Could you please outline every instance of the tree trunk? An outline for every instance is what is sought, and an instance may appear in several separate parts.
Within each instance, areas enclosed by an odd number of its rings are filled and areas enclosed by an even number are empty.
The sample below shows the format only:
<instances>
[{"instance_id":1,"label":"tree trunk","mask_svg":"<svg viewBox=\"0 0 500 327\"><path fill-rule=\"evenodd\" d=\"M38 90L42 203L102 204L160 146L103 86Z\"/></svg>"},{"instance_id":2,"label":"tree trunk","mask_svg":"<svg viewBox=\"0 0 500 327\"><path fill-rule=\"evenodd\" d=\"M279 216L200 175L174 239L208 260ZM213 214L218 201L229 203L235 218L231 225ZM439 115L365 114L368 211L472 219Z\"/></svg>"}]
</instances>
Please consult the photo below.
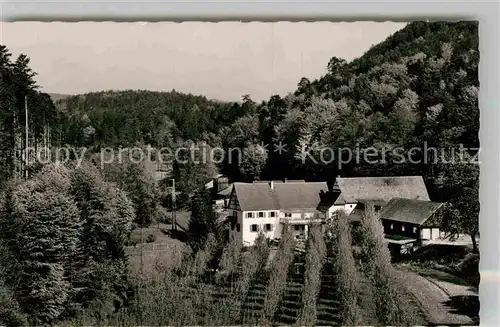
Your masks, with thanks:
<instances>
[{"instance_id":1,"label":"tree trunk","mask_svg":"<svg viewBox=\"0 0 500 327\"><path fill-rule=\"evenodd\" d=\"M473 250L474 253L478 253L478 248L475 236L476 236L476 233L471 233L471 238L472 242Z\"/></svg>"}]
</instances>

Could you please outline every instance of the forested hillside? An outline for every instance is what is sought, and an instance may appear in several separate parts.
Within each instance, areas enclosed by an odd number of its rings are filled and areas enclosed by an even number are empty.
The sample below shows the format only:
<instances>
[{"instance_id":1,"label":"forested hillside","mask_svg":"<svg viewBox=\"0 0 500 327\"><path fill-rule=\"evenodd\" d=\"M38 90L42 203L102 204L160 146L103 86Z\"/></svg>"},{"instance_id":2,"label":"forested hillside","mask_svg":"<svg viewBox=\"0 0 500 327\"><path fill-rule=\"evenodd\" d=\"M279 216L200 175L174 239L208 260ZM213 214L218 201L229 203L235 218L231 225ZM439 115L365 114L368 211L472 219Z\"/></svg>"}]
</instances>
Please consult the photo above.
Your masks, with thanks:
<instances>
[{"instance_id":1,"label":"forested hillside","mask_svg":"<svg viewBox=\"0 0 500 327\"><path fill-rule=\"evenodd\" d=\"M56 103L65 116L64 125L64 143L89 146L128 146L137 141L158 147L205 141L211 146L242 149L242 158L229 164L225 161L219 168L235 180L272 179L288 178L293 179L330 180L339 173L344 176L403 175L424 175L434 201L453 201L460 212L471 210L477 215L477 199L471 209L460 208L462 189L470 189L477 195L479 166L467 163L469 156L475 155L479 146L478 69L478 22L436 23L415 22L410 24L350 63L334 56L326 65L326 74L319 79L311 81L305 77L300 80L297 90L283 97L276 95L261 103L255 103L248 94L238 103L219 103L200 96L186 95L174 91L165 93L143 91L103 92L70 97ZM371 147L377 148L377 154L370 156L372 162L378 158L377 164L363 161L364 151ZM274 147L280 140L285 146L285 151L275 152ZM426 148L437 147L437 152L429 151L424 155ZM443 164L453 156L455 163ZM459 157L460 146L467 150ZM410 152L411 158L406 154L414 147L421 149ZM260 147L268 143L267 153ZM351 152L351 161L347 149Z\"/></svg>"},{"instance_id":2,"label":"forested hillside","mask_svg":"<svg viewBox=\"0 0 500 327\"><path fill-rule=\"evenodd\" d=\"M64 115L63 125L65 132L65 143L80 146L89 146L122 147L131 146L138 142L146 143L156 147L172 146L176 140L198 140L210 133L218 133L220 127L230 125L238 115L242 115L240 106L209 100L202 96L179 93L174 90L170 92L155 92L143 90L128 90L126 91L107 91L67 97L56 102L58 108Z\"/></svg>"},{"instance_id":3,"label":"forested hillside","mask_svg":"<svg viewBox=\"0 0 500 327\"><path fill-rule=\"evenodd\" d=\"M235 325L246 321L252 324L272 322L279 313L281 294L306 287L298 298L301 322L314 325L316 308L326 303L329 312L332 281L344 292L332 304L346 311L325 320L328 324L407 325L422 323L408 319L399 309L414 306L410 302L400 306L398 285L375 213L366 216L362 226L362 274L358 274L351 247L347 218L329 226L334 236L325 246L322 234L316 231L306 249L304 277L291 271L293 240L281 242L274 261L266 268L269 249L262 236L255 248L245 251L233 240L227 243L218 228L208 192L195 193L215 172L225 172L233 182L281 178L332 181L336 175L352 176L424 175L432 200L446 202L441 224L449 231L470 234L477 252L474 236L478 233L479 195L479 164L471 162L479 147L478 68L478 24L474 22L446 23L414 22L351 62L333 56L325 66L325 75L313 81L304 76L289 94L258 103L246 94L232 104L177 92L153 92L144 90L108 91L64 97L54 103L49 95L39 92L26 55L13 60L6 46L0 46L0 166L1 170L0 219L0 324L16 326L50 324L83 319L82 325L106 323L111 316L116 324ZM130 277L126 249L132 247L131 234L136 226L145 227L165 219L170 204L164 183L155 183L150 166L130 162L110 164L101 170L88 161L79 166L48 164L29 171L29 179L13 178L22 176L26 104L29 109L29 144L35 146L86 148L96 153L105 148L144 146L175 148L203 144L208 148L243 149L238 159L198 164L188 160L173 163L177 188L184 196L195 194L192 213L193 222L207 225L192 252L180 253L184 263L169 269L159 280L145 282ZM338 260L321 275L321 268L332 253ZM376 309L360 308L367 304L376 304ZM214 275L206 267L222 269ZM376 163L365 160L367 151ZM246 307L251 301L262 306ZM235 308L229 318L227 307ZM425 153L432 146L439 150ZM370 311L373 321L365 318ZM282 151L274 151L279 143Z\"/></svg>"},{"instance_id":4,"label":"forested hillside","mask_svg":"<svg viewBox=\"0 0 500 327\"><path fill-rule=\"evenodd\" d=\"M450 23L433 23L415 22L366 52L363 56L349 63L340 58L333 57L328 64L326 74L315 81L302 78L296 91L282 98L276 95L259 104L252 101L250 95L245 95L240 103L223 103L209 100L201 96L186 95L176 92L122 91L108 91L69 97L57 102L58 109L65 114L64 127L64 143L76 145L131 146L137 141L161 147L188 140L196 142L206 140L211 146L236 147L272 143L273 138L280 139L286 143L288 152L283 155L272 154L261 178L304 177L324 179L326 173L321 165L313 167L309 172L296 156L301 145L317 142L332 149L377 146L401 146L408 148L428 142L428 146L455 146L462 143L465 148L478 148L479 111L477 101L478 83L478 46L477 23L472 22ZM429 165L393 165L370 167L348 164L338 169L335 161L331 166L343 175L360 174L400 174L404 171L428 175L433 174ZM247 176L233 176L239 179Z\"/></svg>"}]
</instances>

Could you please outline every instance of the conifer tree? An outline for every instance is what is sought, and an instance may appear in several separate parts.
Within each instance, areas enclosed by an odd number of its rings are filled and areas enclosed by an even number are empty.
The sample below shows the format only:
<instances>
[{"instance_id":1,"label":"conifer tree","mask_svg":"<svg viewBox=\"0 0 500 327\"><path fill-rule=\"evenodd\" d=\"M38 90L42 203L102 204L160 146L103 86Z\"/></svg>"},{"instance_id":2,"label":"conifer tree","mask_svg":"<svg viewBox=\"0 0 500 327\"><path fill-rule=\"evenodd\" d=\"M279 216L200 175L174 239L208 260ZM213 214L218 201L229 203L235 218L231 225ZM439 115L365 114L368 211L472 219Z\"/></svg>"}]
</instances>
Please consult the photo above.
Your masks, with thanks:
<instances>
[{"instance_id":1,"label":"conifer tree","mask_svg":"<svg viewBox=\"0 0 500 327\"><path fill-rule=\"evenodd\" d=\"M65 277L67 264L75 253L78 240L80 224L80 212L73 199L66 192L68 180L64 173L65 169L61 167L47 167L41 174L19 186L14 193L16 207L13 214L20 227L17 238L19 257L19 268L18 279L14 286L17 299L24 312L28 314L32 323L39 324L50 323L59 317L64 310L70 291L70 284Z\"/></svg>"},{"instance_id":2,"label":"conifer tree","mask_svg":"<svg viewBox=\"0 0 500 327\"><path fill-rule=\"evenodd\" d=\"M204 244L209 233L217 235L216 218L212 206L210 193L206 190L200 190L193 196L191 218L189 222L189 242L194 252L197 252L201 245Z\"/></svg>"},{"instance_id":3,"label":"conifer tree","mask_svg":"<svg viewBox=\"0 0 500 327\"><path fill-rule=\"evenodd\" d=\"M81 213L83 227L78 246L78 254L73 261L73 285L75 290L72 300L75 309L88 307L91 303L98 303L103 306L109 306L112 302L123 303L127 285L127 259L125 251L125 246L131 230L131 225L134 218L134 212L133 205L124 192L114 185L104 181L99 171L91 164L84 162L81 166L74 169L72 175L71 193L74 197Z\"/></svg>"}]
</instances>

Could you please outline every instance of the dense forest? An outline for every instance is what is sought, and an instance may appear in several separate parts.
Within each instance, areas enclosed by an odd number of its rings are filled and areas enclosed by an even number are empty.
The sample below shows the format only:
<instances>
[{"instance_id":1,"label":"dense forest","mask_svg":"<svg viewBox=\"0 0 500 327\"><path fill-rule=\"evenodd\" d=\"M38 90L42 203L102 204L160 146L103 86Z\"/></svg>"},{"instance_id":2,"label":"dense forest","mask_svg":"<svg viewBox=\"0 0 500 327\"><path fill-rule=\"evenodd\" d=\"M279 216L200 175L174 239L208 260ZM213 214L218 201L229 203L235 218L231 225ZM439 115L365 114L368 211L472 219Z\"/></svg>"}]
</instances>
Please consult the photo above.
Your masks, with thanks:
<instances>
[{"instance_id":1,"label":"dense forest","mask_svg":"<svg viewBox=\"0 0 500 327\"><path fill-rule=\"evenodd\" d=\"M250 181L258 179L297 179L333 181L335 176L378 176L423 175L432 200L446 202L441 222L445 229L475 236L478 232L479 195L479 165L473 162L479 148L478 65L478 26L477 22L435 23L414 22L367 51L364 55L350 62L333 56L325 66L325 74L314 81L303 76L295 90L285 96L274 95L268 100L257 104L248 93L233 103L211 100L203 96L172 92L153 92L144 90L106 91L59 98L54 104L49 95L39 92L26 54L13 60L6 46L0 46L0 163L2 187L0 229L0 263L0 281L0 321L9 325L42 324L69 319L90 308L113 306L107 312L134 303L137 289L125 272L127 238L134 226L147 225L157 220L168 205L163 189L155 184L151 172L143 165L111 165L102 172L87 162L83 167L49 165L30 167L30 179L26 181L15 179L23 171L21 151L24 145L25 106L29 107L30 146L41 146L85 148L96 154L104 148L143 146L175 148L188 145L242 149L239 160L195 164L174 162L172 173L177 180L179 191L186 196L192 194L216 172L225 173L233 181ZM378 156L385 154L377 164L349 159L346 149L358 150L361 156L370 148L378 149ZM399 148L406 153L412 148L439 148L428 158L423 151L412 151L411 160L399 161L393 150ZM204 260L197 254L182 269L191 269ZM65 231L62 235L47 233L46 223ZM277 141L286 144L286 151L280 153L272 150ZM200 253L211 244L206 236L195 252ZM266 299L266 308L275 306L274 299ZM352 285L346 282L345 288L353 294ZM353 273L336 267L343 275ZM49 245L52 251L41 251ZM303 148L310 149L304 157ZM275 278L281 278L277 269Z\"/></svg>"}]
</instances>

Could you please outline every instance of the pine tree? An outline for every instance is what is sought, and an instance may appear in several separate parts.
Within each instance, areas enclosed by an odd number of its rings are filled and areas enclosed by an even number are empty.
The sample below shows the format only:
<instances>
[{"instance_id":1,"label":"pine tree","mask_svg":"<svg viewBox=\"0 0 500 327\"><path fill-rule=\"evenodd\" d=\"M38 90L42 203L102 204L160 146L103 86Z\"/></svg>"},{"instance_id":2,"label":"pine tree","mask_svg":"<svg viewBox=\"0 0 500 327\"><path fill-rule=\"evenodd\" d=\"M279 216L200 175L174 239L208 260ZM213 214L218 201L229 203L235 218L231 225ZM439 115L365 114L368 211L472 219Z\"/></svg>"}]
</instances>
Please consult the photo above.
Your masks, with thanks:
<instances>
[{"instance_id":1,"label":"pine tree","mask_svg":"<svg viewBox=\"0 0 500 327\"><path fill-rule=\"evenodd\" d=\"M81 212L83 227L78 246L78 255L74 257L72 265L73 283L74 291L72 295L73 310L98 304L103 307L108 307L115 302L119 305L124 301L127 287L127 259L125 251L125 246L131 230L131 225L135 215L133 205L124 192L115 186L104 181L99 171L91 164L86 162L73 170L71 191Z\"/></svg>"},{"instance_id":2,"label":"pine tree","mask_svg":"<svg viewBox=\"0 0 500 327\"><path fill-rule=\"evenodd\" d=\"M70 285L65 276L67 264L75 252L80 226L80 213L73 199L63 191L68 182L56 169L44 171L47 175L38 176L18 187L14 193L16 204L14 215L20 226L17 238L19 255L18 259L20 269L15 287L16 296L23 311L27 313L34 324L41 324L50 323L59 317L64 310L70 289ZM47 180L48 175L52 178L51 182Z\"/></svg>"},{"instance_id":3,"label":"pine tree","mask_svg":"<svg viewBox=\"0 0 500 327\"><path fill-rule=\"evenodd\" d=\"M191 218L189 222L189 242L194 252L197 252L201 245L206 241L208 234L217 234L215 214L212 207L210 193L206 190L200 190L193 196Z\"/></svg>"}]
</instances>

